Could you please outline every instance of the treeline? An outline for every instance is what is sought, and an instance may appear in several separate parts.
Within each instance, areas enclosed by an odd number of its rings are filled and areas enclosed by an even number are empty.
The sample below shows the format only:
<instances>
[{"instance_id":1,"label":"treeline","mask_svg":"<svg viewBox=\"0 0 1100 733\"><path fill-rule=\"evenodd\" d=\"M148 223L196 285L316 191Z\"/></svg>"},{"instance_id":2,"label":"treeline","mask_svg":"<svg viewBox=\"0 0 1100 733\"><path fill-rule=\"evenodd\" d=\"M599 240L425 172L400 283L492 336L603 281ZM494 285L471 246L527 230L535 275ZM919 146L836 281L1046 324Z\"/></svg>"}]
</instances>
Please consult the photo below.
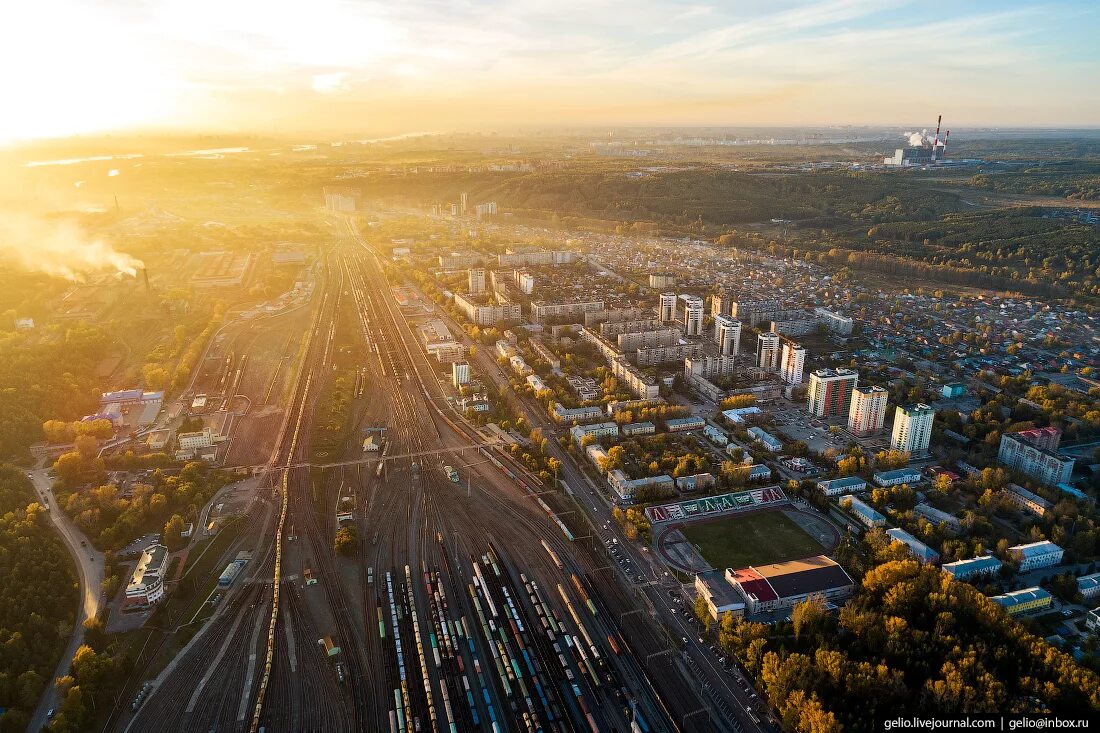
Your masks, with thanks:
<instances>
[{"instance_id":1,"label":"treeline","mask_svg":"<svg viewBox=\"0 0 1100 733\"><path fill-rule=\"evenodd\" d=\"M972 177L969 181L970 186L981 189L1007 193L1063 197L1070 200L1093 201L1100 199L1100 171L1095 170L1091 173L1074 173L1059 171L1051 171L1045 168L1029 168L1019 173L979 174Z\"/></svg>"},{"instance_id":2,"label":"treeline","mask_svg":"<svg viewBox=\"0 0 1100 733\"><path fill-rule=\"evenodd\" d=\"M0 717L0 731L23 731L63 652L74 621L78 593L77 582L71 559L52 528L45 509L38 502L31 482L18 469L5 465L0 468L0 621L0 709L7 709Z\"/></svg>"},{"instance_id":3,"label":"treeline","mask_svg":"<svg viewBox=\"0 0 1100 733\"><path fill-rule=\"evenodd\" d=\"M876 730L883 719L935 711L936 715L1005 714L1048 711L1069 715L1100 712L1100 678L1027 630L969 584L955 582L936 568L899 557L905 553L896 546L865 574L855 595L836 616L826 613L822 601L811 601L794 609L791 623L776 628L724 618L719 626L719 643L756 676L788 729L808 733Z\"/></svg>"},{"instance_id":4,"label":"treeline","mask_svg":"<svg viewBox=\"0 0 1100 733\"><path fill-rule=\"evenodd\" d=\"M373 176L360 185L367 196L427 199L439 202L455 200L463 190L476 200L493 201L521 216L542 217L544 211L560 216L620 223L650 222L685 227L699 222L720 226L744 224L778 217L796 219L831 216L862 220L924 219L964 208L957 193L938 190L900 176L854 172L743 172L710 166L640 173L620 165L590 165L586 168L518 174L423 174L415 176Z\"/></svg>"},{"instance_id":5,"label":"treeline","mask_svg":"<svg viewBox=\"0 0 1100 733\"><path fill-rule=\"evenodd\" d=\"M103 330L96 326L76 325L45 336L21 332L0 332L0 420L0 458L24 457L29 446L43 439L42 425L47 419L74 420L97 409L99 391L95 373L99 363L108 353L109 339Z\"/></svg>"}]
</instances>

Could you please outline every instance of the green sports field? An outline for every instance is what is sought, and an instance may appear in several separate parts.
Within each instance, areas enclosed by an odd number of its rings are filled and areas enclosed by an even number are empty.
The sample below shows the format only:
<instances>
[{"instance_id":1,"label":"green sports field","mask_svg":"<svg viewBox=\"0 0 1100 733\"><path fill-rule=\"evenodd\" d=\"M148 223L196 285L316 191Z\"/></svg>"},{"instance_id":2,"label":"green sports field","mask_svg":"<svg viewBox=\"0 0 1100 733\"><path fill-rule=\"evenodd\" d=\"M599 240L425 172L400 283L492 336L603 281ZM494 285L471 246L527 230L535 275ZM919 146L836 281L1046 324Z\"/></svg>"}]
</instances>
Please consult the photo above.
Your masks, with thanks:
<instances>
[{"instance_id":1,"label":"green sports field","mask_svg":"<svg viewBox=\"0 0 1100 733\"><path fill-rule=\"evenodd\" d=\"M780 511L770 511L741 516L733 516L708 522L690 525L681 528L681 532L690 543L697 547L705 560L715 569L735 568L772 563L801 558L822 553L824 548L813 538Z\"/></svg>"}]
</instances>

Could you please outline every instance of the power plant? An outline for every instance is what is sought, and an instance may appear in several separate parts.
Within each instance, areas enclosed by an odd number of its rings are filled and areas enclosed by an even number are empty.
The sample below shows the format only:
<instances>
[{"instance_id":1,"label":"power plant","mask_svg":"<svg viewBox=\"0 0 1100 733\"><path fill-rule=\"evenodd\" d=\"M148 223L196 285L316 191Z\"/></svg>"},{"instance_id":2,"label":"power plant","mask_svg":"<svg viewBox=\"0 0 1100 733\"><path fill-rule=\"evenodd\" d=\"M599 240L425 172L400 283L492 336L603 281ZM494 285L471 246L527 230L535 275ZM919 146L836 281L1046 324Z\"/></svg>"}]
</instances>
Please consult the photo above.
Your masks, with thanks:
<instances>
[{"instance_id":1,"label":"power plant","mask_svg":"<svg viewBox=\"0 0 1100 733\"><path fill-rule=\"evenodd\" d=\"M883 164L887 166L906 167L928 165L933 165L945 159L948 139L951 131L947 130L941 142L940 133L943 115L939 115L934 136L929 138L926 131L907 133L910 146L903 148L898 148L893 156L884 158Z\"/></svg>"}]
</instances>

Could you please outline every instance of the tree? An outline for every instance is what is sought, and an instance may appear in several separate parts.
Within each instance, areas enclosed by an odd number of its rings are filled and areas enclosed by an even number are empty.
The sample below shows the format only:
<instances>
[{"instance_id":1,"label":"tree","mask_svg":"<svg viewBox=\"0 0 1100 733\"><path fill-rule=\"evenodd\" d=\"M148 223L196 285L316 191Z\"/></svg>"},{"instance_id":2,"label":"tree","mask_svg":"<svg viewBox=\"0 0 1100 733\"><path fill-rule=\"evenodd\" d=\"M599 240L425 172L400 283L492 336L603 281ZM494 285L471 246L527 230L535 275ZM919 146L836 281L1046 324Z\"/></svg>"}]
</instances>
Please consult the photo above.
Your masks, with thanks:
<instances>
[{"instance_id":1,"label":"tree","mask_svg":"<svg viewBox=\"0 0 1100 733\"><path fill-rule=\"evenodd\" d=\"M800 638L804 631L811 634L819 630L822 624L829 616L823 598L819 596L812 596L797 604L792 611L791 620L796 638Z\"/></svg>"},{"instance_id":2,"label":"tree","mask_svg":"<svg viewBox=\"0 0 1100 733\"><path fill-rule=\"evenodd\" d=\"M171 551L175 551L180 549L186 545L186 539L181 535L185 528L185 523L182 516L174 513L164 526L162 534L162 540L166 547Z\"/></svg>"},{"instance_id":3,"label":"tree","mask_svg":"<svg viewBox=\"0 0 1100 733\"><path fill-rule=\"evenodd\" d=\"M54 444L67 443L71 441L76 433L73 424L58 420L47 420L42 427L44 436L47 441Z\"/></svg>"},{"instance_id":4,"label":"tree","mask_svg":"<svg viewBox=\"0 0 1100 733\"><path fill-rule=\"evenodd\" d=\"M709 606L704 596L701 593L696 596L694 607L694 612L699 621L703 624L706 630L709 631L713 622L710 612Z\"/></svg>"},{"instance_id":5,"label":"tree","mask_svg":"<svg viewBox=\"0 0 1100 733\"><path fill-rule=\"evenodd\" d=\"M345 525L338 530L335 536L334 543L335 552L340 555L348 557L356 555L358 551L357 532L354 525Z\"/></svg>"}]
</instances>

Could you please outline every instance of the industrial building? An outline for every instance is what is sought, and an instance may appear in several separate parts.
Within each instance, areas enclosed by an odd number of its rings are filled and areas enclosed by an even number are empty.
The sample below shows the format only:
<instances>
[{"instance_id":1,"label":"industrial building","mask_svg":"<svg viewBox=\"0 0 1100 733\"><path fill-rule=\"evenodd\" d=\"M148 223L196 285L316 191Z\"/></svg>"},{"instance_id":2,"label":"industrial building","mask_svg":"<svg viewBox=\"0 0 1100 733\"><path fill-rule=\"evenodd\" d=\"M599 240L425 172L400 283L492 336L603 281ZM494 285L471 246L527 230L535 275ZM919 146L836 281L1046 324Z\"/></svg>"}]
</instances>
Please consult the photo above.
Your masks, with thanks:
<instances>
[{"instance_id":1,"label":"industrial building","mask_svg":"<svg viewBox=\"0 0 1100 733\"><path fill-rule=\"evenodd\" d=\"M884 158L883 164L892 167L905 167L933 165L945 159L948 139L951 131L947 130L942 141L939 136L943 115L939 115L935 135L929 142L924 133L909 133L909 145L904 148L897 148L893 156Z\"/></svg>"},{"instance_id":2,"label":"industrial building","mask_svg":"<svg viewBox=\"0 0 1100 733\"><path fill-rule=\"evenodd\" d=\"M804 559L726 571L725 577L745 600L749 614L763 613L792 608L799 603L811 598L821 598L830 603L836 604L850 596L854 589L854 582L839 564L824 556L817 556Z\"/></svg>"}]
</instances>

